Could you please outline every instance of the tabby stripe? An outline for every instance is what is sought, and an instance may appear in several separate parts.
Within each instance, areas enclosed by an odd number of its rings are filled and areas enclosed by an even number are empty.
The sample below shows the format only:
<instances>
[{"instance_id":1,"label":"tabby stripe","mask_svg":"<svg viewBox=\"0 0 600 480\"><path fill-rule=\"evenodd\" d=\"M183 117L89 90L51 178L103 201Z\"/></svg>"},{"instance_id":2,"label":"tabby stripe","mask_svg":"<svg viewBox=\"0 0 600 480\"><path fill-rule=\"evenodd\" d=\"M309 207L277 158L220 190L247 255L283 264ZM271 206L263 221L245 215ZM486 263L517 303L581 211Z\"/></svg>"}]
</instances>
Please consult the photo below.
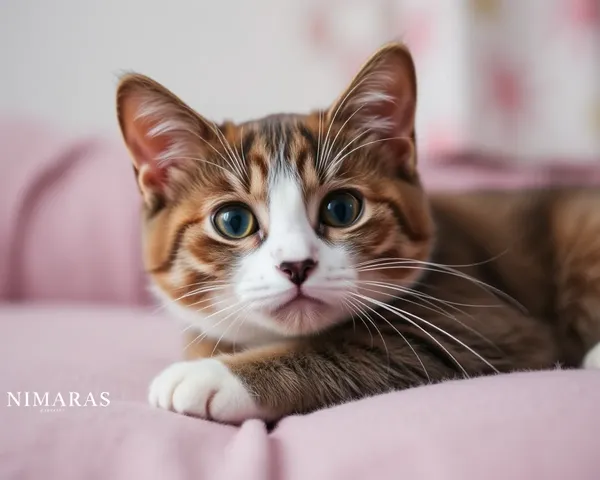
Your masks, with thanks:
<instances>
[{"instance_id":1,"label":"tabby stripe","mask_svg":"<svg viewBox=\"0 0 600 480\"><path fill-rule=\"evenodd\" d=\"M282 156L283 156L282 160L288 164L290 164L291 156L290 150L291 146L291 141L289 140L292 134L290 127L286 125L283 128L283 149Z\"/></svg>"},{"instance_id":2,"label":"tabby stripe","mask_svg":"<svg viewBox=\"0 0 600 480\"><path fill-rule=\"evenodd\" d=\"M313 152L313 156L316 158L317 153L318 149L318 141L310 130L303 124L299 124L298 127L300 133L310 145L311 151Z\"/></svg>"},{"instance_id":3,"label":"tabby stripe","mask_svg":"<svg viewBox=\"0 0 600 480\"><path fill-rule=\"evenodd\" d=\"M269 175L269 166L267 162L263 157L255 156L256 157L252 157L251 162L258 167L264 180L268 179Z\"/></svg>"},{"instance_id":4,"label":"tabby stripe","mask_svg":"<svg viewBox=\"0 0 600 480\"><path fill-rule=\"evenodd\" d=\"M145 216L146 214L146 221L150 220L166 207L167 203L166 198L162 195L154 195L152 198L152 202L146 211Z\"/></svg>"},{"instance_id":5,"label":"tabby stripe","mask_svg":"<svg viewBox=\"0 0 600 480\"><path fill-rule=\"evenodd\" d=\"M298 154L296 160L296 168L297 172L304 176L306 175L305 170L305 165L308 157L308 153L307 149L303 148L302 148Z\"/></svg>"},{"instance_id":6,"label":"tabby stripe","mask_svg":"<svg viewBox=\"0 0 600 480\"><path fill-rule=\"evenodd\" d=\"M253 131L251 131L246 134L242 140L242 158L247 158L252 147L253 147L256 136L256 133Z\"/></svg>"},{"instance_id":7,"label":"tabby stripe","mask_svg":"<svg viewBox=\"0 0 600 480\"><path fill-rule=\"evenodd\" d=\"M420 242L424 241L429 240L430 237L426 234L414 231L409 223L407 218L401 209L397 207L394 203L388 200L378 200L386 205L391 209L393 214L402 230L412 241L416 242Z\"/></svg>"},{"instance_id":8,"label":"tabby stripe","mask_svg":"<svg viewBox=\"0 0 600 480\"><path fill-rule=\"evenodd\" d=\"M403 335L420 356L426 368L429 362L433 359L450 371L461 377L464 375L455 361L438 345L425 334L419 331L415 331L411 329L408 331L403 331ZM451 353L456 357L458 355L433 332L428 332L432 335Z\"/></svg>"},{"instance_id":9,"label":"tabby stripe","mask_svg":"<svg viewBox=\"0 0 600 480\"><path fill-rule=\"evenodd\" d=\"M185 232L191 227L201 222L201 219L194 219L185 222L178 228L168 257L163 263L156 267L147 270L147 273L153 274L169 272L172 267L181 246Z\"/></svg>"}]
</instances>

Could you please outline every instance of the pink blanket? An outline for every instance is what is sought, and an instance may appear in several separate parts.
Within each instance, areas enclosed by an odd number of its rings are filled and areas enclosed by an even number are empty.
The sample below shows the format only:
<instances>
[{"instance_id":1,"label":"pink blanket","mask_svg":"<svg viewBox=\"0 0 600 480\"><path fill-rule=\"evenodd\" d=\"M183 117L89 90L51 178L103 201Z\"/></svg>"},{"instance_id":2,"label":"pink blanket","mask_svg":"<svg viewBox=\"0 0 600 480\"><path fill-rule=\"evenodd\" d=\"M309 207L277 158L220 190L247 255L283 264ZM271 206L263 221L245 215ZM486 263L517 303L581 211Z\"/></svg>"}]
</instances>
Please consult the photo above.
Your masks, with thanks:
<instances>
[{"instance_id":1,"label":"pink blanket","mask_svg":"<svg viewBox=\"0 0 600 480\"><path fill-rule=\"evenodd\" d=\"M145 401L147 384L155 372L179 356L178 327L164 318L135 310L31 307L0 309L0 379L3 392L48 392L53 399L60 392L68 404L69 392L77 392L83 398L91 392L98 406L56 406L63 411L42 412L40 407L15 406L8 407L5 397L0 408L0 479L97 479L121 480L142 479L305 480L400 479L501 480L598 480L600 469L597 440L600 429L600 373L589 371L527 373L448 383L379 396L308 415L286 418L269 434L260 421L249 421L238 429L151 408ZM100 406L101 392L108 392L109 406Z\"/></svg>"}]
</instances>

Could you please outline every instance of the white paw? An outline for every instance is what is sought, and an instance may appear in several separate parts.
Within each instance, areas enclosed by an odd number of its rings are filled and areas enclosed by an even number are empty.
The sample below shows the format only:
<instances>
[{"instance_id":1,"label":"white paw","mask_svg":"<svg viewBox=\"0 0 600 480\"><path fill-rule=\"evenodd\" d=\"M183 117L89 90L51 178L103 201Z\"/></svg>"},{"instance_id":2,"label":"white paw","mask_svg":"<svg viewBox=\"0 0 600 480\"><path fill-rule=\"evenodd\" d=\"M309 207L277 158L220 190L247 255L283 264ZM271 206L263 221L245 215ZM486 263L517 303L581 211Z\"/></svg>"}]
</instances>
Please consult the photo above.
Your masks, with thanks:
<instances>
[{"instance_id":1,"label":"white paw","mask_svg":"<svg viewBox=\"0 0 600 480\"><path fill-rule=\"evenodd\" d=\"M600 343L598 343L588 352L584 358L582 366L585 368L596 369L600 369Z\"/></svg>"},{"instance_id":2,"label":"white paw","mask_svg":"<svg viewBox=\"0 0 600 480\"><path fill-rule=\"evenodd\" d=\"M239 379L220 361L213 358L194 361L178 362L173 364L160 373L151 383L149 391L149 401L151 405L181 413L228 423L240 423L247 419L254 418L265 418L251 395Z\"/></svg>"}]
</instances>

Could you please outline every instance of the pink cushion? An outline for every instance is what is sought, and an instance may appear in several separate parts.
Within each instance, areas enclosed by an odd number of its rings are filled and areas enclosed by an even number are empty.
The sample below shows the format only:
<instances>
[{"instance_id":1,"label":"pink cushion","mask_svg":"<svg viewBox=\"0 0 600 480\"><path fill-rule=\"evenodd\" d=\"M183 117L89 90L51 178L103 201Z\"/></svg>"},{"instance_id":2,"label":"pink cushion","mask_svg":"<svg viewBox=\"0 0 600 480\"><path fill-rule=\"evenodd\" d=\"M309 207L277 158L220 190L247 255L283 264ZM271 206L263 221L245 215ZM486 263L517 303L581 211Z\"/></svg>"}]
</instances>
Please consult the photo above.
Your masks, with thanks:
<instances>
[{"instance_id":1,"label":"pink cushion","mask_svg":"<svg viewBox=\"0 0 600 480\"><path fill-rule=\"evenodd\" d=\"M527 480L591 480L599 478L598 433L600 429L600 373L592 371L561 371L517 374L441 384L376 397L307 415L287 418L269 435L261 422L251 421L236 429L151 408L145 401L147 384L154 374L179 356L179 326L159 316L135 310L68 308L5 308L0 309L0 388L4 396L0 408L0 478L39 479L192 479L263 480L268 478L294 480L372 479ZM94 395L98 404L101 392L109 392L109 406L66 407L62 412L40 412L39 407L7 407L7 392L61 393L68 402L69 392Z\"/></svg>"},{"instance_id":2,"label":"pink cushion","mask_svg":"<svg viewBox=\"0 0 600 480\"><path fill-rule=\"evenodd\" d=\"M140 255L139 200L128 154L117 139L110 141L96 137L72 138L47 126L26 121L4 120L0 119L0 300L80 301L87 302L144 303L147 299Z\"/></svg>"}]
</instances>

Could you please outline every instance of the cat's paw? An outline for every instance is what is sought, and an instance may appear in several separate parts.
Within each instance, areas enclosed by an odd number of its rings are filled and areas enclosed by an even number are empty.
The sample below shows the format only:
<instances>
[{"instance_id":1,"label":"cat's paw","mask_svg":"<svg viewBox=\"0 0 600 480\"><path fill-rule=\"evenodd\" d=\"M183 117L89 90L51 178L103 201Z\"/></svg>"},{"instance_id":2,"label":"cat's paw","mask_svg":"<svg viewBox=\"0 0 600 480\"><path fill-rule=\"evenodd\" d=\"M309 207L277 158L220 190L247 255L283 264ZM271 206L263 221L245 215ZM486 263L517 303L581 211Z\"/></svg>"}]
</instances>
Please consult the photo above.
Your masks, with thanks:
<instances>
[{"instance_id":1,"label":"cat's paw","mask_svg":"<svg viewBox=\"0 0 600 480\"><path fill-rule=\"evenodd\" d=\"M585 355L582 366L583 368L596 369L600 369L600 343L598 343Z\"/></svg>"},{"instance_id":2,"label":"cat's paw","mask_svg":"<svg viewBox=\"0 0 600 480\"><path fill-rule=\"evenodd\" d=\"M223 362L215 359L204 359L195 361L177 362L168 367L156 377L150 385L149 394L149 401L151 405L181 413L227 423L239 423L251 418L264 418L263 414L250 393L240 380L229 369Z\"/></svg>"}]
</instances>

